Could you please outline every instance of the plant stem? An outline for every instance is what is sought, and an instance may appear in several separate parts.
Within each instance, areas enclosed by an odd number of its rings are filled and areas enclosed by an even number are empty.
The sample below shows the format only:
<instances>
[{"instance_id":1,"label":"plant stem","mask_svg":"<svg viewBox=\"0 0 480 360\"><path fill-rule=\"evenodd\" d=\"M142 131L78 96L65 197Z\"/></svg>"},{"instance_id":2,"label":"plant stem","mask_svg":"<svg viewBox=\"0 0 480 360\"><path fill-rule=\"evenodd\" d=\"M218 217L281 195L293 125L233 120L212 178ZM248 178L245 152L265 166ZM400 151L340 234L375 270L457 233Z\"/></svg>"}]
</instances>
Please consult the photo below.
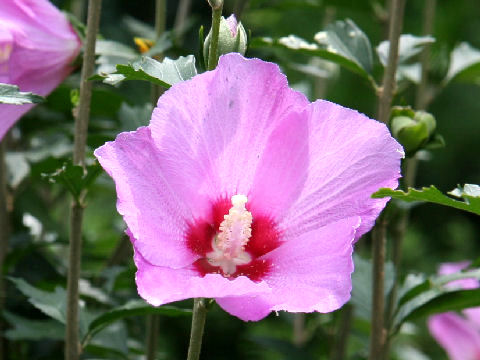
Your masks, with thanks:
<instances>
[{"instance_id":1,"label":"plant stem","mask_svg":"<svg viewBox=\"0 0 480 360\"><path fill-rule=\"evenodd\" d=\"M298 347L302 347L304 345L305 341L305 314L303 313L295 313L294 315L293 330L293 341L294 345Z\"/></svg>"},{"instance_id":2,"label":"plant stem","mask_svg":"<svg viewBox=\"0 0 480 360\"><path fill-rule=\"evenodd\" d=\"M392 255L392 259L395 269L395 279L389 299L387 310L387 318L390 323L392 320L398 289L398 277L402 254L402 245L408 226L410 210L401 208L395 222L392 227L392 238L393 242ZM426 44L422 52L420 59L422 72L421 75L421 81L417 89L415 105L415 110L422 110L426 109L431 99L428 93L428 74L430 58L430 45ZM422 32L424 36L433 34L436 0L426 0L423 15L423 30ZM410 187L414 187L418 164L418 160L415 156L404 161L404 173L403 183L404 191ZM387 351L389 346L389 341L387 338Z\"/></svg>"},{"instance_id":3,"label":"plant stem","mask_svg":"<svg viewBox=\"0 0 480 360\"><path fill-rule=\"evenodd\" d=\"M211 5L212 9L212 34L209 51L209 56L208 61L207 70L212 70L216 68L218 61L217 51L218 47L219 33L220 23L223 6L223 0L209 0L209 4Z\"/></svg>"},{"instance_id":4,"label":"plant stem","mask_svg":"<svg viewBox=\"0 0 480 360\"><path fill-rule=\"evenodd\" d=\"M157 41L164 32L165 32L166 26L166 0L156 0L155 11L155 29L156 39Z\"/></svg>"},{"instance_id":5,"label":"plant stem","mask_svg":"<svg viewBox=\"0 0 480 360\"><path fill-rule=\"evenodd\" d=\"M194 301L191 330L191 332L187 360L198 360L200 355L205 322L207 313L206 300L203 298L195 298Z\"/></svg>"},{"instance_id":6,"label":"plant stem","mask_svg":"<svg viewBox=\"0 0 480 360\"><path fill-rule=\"evenodd\" d=\"M5 159L6 157L6 140L0 142L0 314L2 314L5 305L6 295L6 285L4 279L4 275L3 271L4 263L8 249L9 235L9 217L7 191L7 172ZM3 360L6 354L5 343L5 339L2 335L0 338L0 360ZM2 334L5 329L5 324L2 317L0 319L0 331Z\"/></svg>"},{"instance_id":7,"label":"plant stem","mask_svg":"<svg viewBox=\"0 0 480 360\"><path fill-rule=\"evenodd\" d=\"M421 80L417 88L415 108L417 110L425 110L432 99L428 91L428 76L430 61L431 45L427 43L424 47L420 56L421 70ZM425 5L423 15L423 27L422 31L424 36L433 34L434 23L436 4L436 0L425 0Z\"/></svg>"},{"instance_id":8,"label":"plant stem","mask_svg":"<svg viewBox=\"0 0 480 360\"><path fill-rule=\"evenodd\" d=\"M352 319L353 315L353 304L345 304L341 310L340 326L337 333L336 338L332 360L342 360L345 358L346 348L348 337L350 332Z\"/></svg>"},{"instance_id":9,"label":"plant stem","mask_svg":"<svg viewBox=\"0 0 480 360\"><path fill-rule=\"evenodd\" d=\"M372 255L373 259L372 298L372 311L371 328L370 349L369 360L381 360L382 353L386 338L386 333L384 325L384 310L385 306L384 301L384 283L385 277L384 268L386 245L386 228L387 224L384 217L383 212L377 220L375 227L372 233Z\"/></svg>"},{"instance_id":10,"label":"plant stem","mask_svg":"<svg viewBox=\"0 0 480 360\"><path fill-rule=\"evenodd\" d=\"M385 276L384 270L386 241L386 229L387 223L383 214L381 214L372 233L373 280L372 293L372 316L371 323L372 327L370 343L370 349L369 360L381 360L383 356L383 352L386 339L385 324L384 280ZM398 59L398 52L399 38L402 30L405 0L392 0L390 7L389 22L389 53L382 84L381 90L379 93L378 120L386 124L388 123L391 105L395 88L395 78Z\"/></svg>"},{"instance_id":11,"label":"plant stem","mask_svg":"<svg viewBox=\"0 0 480 360\"><path fill-rule=\"evenodd\" d=\"M82 0L71 0L70 5L70 11L77 19L83 23L84 19L84 1Z\"/></svg>"},{"instance_id":12,"label":"plant stem","mask_svg":"<svg viewBox=\"0 0 480 360\"><path fill-rule=\"evenodd\" d=\"M158 41L161 36L166 30L166 0L156 0L155 4L155 34L156 38L155 41ZM163 88L157 85L151 85L151 101L154 107L155 107L159 98L164 92ZM161 52L157 54L154 54L154 57L159 60L163 60L164 56Z\"/></svg>"},{"instance_id":13,"label":"plant stem","mask_svg":"<svg viewBox=\"0 0 480 360\"><path fill-rule=\"evenodd\" d=\"M176 42L178 44L182 44L183 40L183 32L185 31L186 21L190 11L191 4L191 0L180 0L177 10L174 25L174 30Z\"/></svg>"},{"instance_id":14,"label":"plant stem","mask_svg":"<svg viewBox=\"0 0 480 360\"><path fill-rule=\"evenodd\" d=\"M82 230L83 214L84 207L82 199L86 196L82 194L80 201L73 200L71 207L70 218L70 237L69 264L67 284L67 314L66 325L65 360L76 360L79 358L80 346L79 340L78 301L79 297L78 290L78 284L80 275L81 253ZM75 125L73 161L75 165L85 166L85 151L90 111L92 84L88 79L94 73L95 49L96 38L99 26L101 9L101 0L89 0L87 20L87 29L81 76L80 89L80 97L75 121Z\"/></svg>"},{"instance_id":15,"label":"plant stem","mask_svg":"<svg viewBox=\"0 0 480 360\"><path fill-rule=\"evenodd\" d=\"M241 17L245 9L247 4L248 4L248 0L236 0L235 2L234 9L234 13L238 21Z\"/></svg>"},{"instance_id":16,"label":"plant stem","mask_svg":"<svg viewBox=\"0 0 480 360\"><path fill-rule=\"evenodd\" d=\"M406 0L392 0L390 11L389 32L389 53L381 90L379 97L378 116L378 120L386 124L388 123L393 95L396 87L395 78L398 60L398 51L399 39L403 25L403 18L405 3Z\"/></svg>"},{"instance_id":17,"label":"plant stem","mask_svg":"<svg viewBox=\"0 0 480 360\"><path fill-rule=\"evenodd\" d=\"M157 343L159 328L159 319L158 315L149 315L147 319L147 328L146 351L146 360L154 360L156 356L157 350Z\"/></svg>"},{"instance_id":18,"label":"plant stem","mask_svg":"<svg viewBox=\"0 0 480 360\"><path fill-rule=\"evenodd\" d=\"M145 351L147 360L155 360L157 349L159 326L159 316L154 314L147 315L146 324L147 322L146 331L146 347ZM155 35L156 37L155 41L158 41L166 29L166 14L167 0L155 0ZM153 107L155 107L159 98L163 93L163 88L157 85L151 84L151 99ZM164 56L161 52L160 54L155 54L155 57L160 60L163 60Z\"/></svg>"}]
</instances>

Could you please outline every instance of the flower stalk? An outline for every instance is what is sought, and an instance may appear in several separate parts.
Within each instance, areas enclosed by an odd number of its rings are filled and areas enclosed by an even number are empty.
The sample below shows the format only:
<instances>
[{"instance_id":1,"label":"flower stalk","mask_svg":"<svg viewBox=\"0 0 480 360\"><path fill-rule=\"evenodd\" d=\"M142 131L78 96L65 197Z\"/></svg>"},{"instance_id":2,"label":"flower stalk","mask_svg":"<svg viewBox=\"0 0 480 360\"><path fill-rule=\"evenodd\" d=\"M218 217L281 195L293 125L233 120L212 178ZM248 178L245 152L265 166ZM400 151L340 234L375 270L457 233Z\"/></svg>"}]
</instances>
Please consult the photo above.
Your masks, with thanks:
<instances>
[{"instance_id":1,"label":"flower stalk","mask_svg":"<svg viewBox=\"0 0 480 360\"><path fill-rule=\"evenodd\" d=\"M392 259L397 275L399 268L401 261L403 240L405 236L409 220L410 209L399 209L400 212L395 221L392 227L392 238L393 242L392 253ZM421 70L421 80L417 89L415 104L415 110L426 110L431 99L428 93L428 76L430 57L430 44L426 44L420 56ZM436 0L425 0L423 16L423 32L423 36L432 35L433 31L436 4ZM405 159L403 166L403 172L404 176L403 181L405 191L410 187L414 187L418 164L418 159L415 157ZM392 321L394 306L397 297L398 283L395 281L389 298L387 312L387 320ZM389 344L387 339L387 350Z\"/></svg>"},{"instance_id":2,"label":"flower stalk","mask_svg":"<svg viewBox=\"0 0 480 360\"><path fill-rule=\"evenodd\" d=\"M223 0L208 0L210 5L212 8L212 35L210 44L208 62L207 66L207 70L214 70L218 63L218 58L217 54L218 46L219 34L221 17L223 6Z\"/></svg>"},{"instance_id":3,"label":"flower stalk","mask_svg":"<svg viewBox=\"0 0 480 360\"><path fill-rule=\"evenodd\" d=\"M147 316L146 337L146 347L145 351L147 360L155 360L157 351L159 324L159 316L155 314L152 314ZM166 29L166 10L167 0L156 0L155 5L155 41L158 41ZM151 84L151 99L153 107L155 107L159 98L163 93L163 88L157 85ZM159 53L154 55L159 59L163 59L163 54Z\"/></svg>"},{"instance_id":4,"label":"flower stalk","mask_svg":"<svg viewBox=\"0 0 480 360\"><path fill-rule=\"evenodd\" d=\"M155 5L155 42L157 42L166 29L166 0L156 0ZM155 107L159 97L163 94L163 88L157 85L151 85L151 101L154 107ZM162 61L164 57L162 53L154 54L154 56L160 61Z\"/></svg>"},{"instance_id":5,"label":"flower stalk","mask_svg":"<svg viewBox=\"0 0 480 360\"><path fill-rule=\"evenodd\" d=\"M65 360L77 360L81 351L79 340L78 301L79 297L78 288L78 284L80 275L81 255L82 229L83 215L84 207L83 200L86 194L84 193L80 197L80 201L73 201L71 206L70 219L70 233L69 264L67 284L67 316L66 323ZM87 28L81 75L80 90L80 97L75 120L74 146L73 159L74 164L84 166L85 164L85 152L89 118L92 89L92 83L87 79L94 73L95 49L96 38L99 26L101 9L101 0L90 0L88 5Z\"/></svg>"},{"instance_id":6,"label":"flower stalk","mask_svg":"<svg viewBox=\"0 0 480 360\"><path fill-rule=\"evenodd\" d=\"M384 354L384 349L386 340L384 288L385 272L384 268L386 248L386 229L387 223L384 215L381 214L372 233L372 242L373 271L372 278L373 282L372 291L372 317L371 321L372 327L369 360L381 360ZM381 90L379 93L378 120L386 124L388 123L393 96L395 89L395 78L398 61L398 54L399 40L403 25L403 19L405 4L405 0L392 0L390 8L389 19L389 53L382 84Z\"/></svg>"},{"instance_id":7,"label":"flower stalk","mask_svg":"<svg viewBox=\"0 0 480 360\"><path fill-rule=\"evenodd\" d=\"M3 274L3 268L8 248L9 230L7 192L7 172L5 160L6 154L6 140L0 142L0 313L3 313L6 298L5 285ZM0 340L0 360L4 359L6 352L4 348L5 340L3 336ZM3 332L5 325L3 319L0 319L0 332Z\"/></svg>"},{"instance_id":8,"label":"flower stalk","mask_svg":"<svg viewBox=\"0 0 480 360\"><path fill-rule=\"evenodd\" d=\"M203 335L207 312L206 299L202 298L195 298L194 301L191 331L187 360L198 360L200 355Z\"/></svg>"}]
</instances>

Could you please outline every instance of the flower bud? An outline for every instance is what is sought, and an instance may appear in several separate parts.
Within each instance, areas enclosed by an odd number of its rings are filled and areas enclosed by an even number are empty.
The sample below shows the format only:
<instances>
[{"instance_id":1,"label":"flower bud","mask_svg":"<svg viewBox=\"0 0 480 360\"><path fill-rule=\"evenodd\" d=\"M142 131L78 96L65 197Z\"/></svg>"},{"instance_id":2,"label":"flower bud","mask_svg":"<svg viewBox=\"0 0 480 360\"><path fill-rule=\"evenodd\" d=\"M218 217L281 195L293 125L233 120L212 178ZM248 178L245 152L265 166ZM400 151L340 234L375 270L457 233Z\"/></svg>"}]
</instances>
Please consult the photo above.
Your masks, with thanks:
<instances>
[{"instance_id":1,"label":"flower bud","mask_svg":"<svg viewBox=\"0 0 480 360\"><path fill-rule=\"evenodd\" d=\"M218 56L232 52L236 52L244 55L247 48L247 34L241 22L238 22L233 14L226 19L222 15L220 22L219 36L217 52L217 56ZM203 52L205 63L208 63L209 50L212 34L212 30L210 30L204 42Z\"/></svg>"},{"instance_id":2,"label":"flower bud","mask_svg":"<svg viewBox=\"0 0 480 360\"><path fill-rule=\"evenodd\" d=\"M417 122L410 118L405 116L399 116L393 118L391 122L392 135L402 144L407 155L415 152L428 140L429 136L427 126L424 122Z\"/></svg>"},{"instance_id":3,"label":"flower bud","mask_svg":"<svg viewBox=\"0 0 480 360\"><path fill-rule=\"evenodd\" d=\"M428 131L429 136L433 134L436 128L436 122L435 118L431 114L424 111L418 111L416 112L415 113L414 120L418 121L416 122L421 122L426 124Z\"/></svg>"},{"instance_id":4,"label":"flower bud","mask_svg":"<svg viewBox=\"0 0 480 360\"><path fill-rule=\"evenodd\" d=\"M436 124L435 118L431 114L424 111L414 111L409 108L394 108L392 112L393 116L391 122L391 127L392 135L402 144L407 155L413 155L414 153L422 148L428 148L429 143L437 141L434 138L438 135L435 134Z\"/></svg>"}]
</instances>

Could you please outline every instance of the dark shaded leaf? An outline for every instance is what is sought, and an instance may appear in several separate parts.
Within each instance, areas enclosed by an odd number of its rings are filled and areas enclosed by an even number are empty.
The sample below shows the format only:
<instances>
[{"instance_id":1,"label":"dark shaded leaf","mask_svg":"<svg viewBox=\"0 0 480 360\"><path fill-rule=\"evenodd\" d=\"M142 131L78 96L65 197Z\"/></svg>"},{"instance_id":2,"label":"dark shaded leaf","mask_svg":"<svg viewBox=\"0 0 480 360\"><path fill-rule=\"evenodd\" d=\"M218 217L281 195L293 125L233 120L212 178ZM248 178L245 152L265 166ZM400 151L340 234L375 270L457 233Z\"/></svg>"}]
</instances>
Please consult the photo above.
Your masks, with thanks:
<instances>
[{"instance_id":1,"label":"dark shaded leaf","mask_svg":"<svg viewBox=\"0 0 480 360\"><path fill-rule=\"evenodd\" d=\"M158 314L168 316L191 316L191 310L183 309L171 306L154 307L141 300L134 300L120 307L111 310L97 317L89 324L88 331L84 338L83 343L87 344L93 336L110 324L125 317L142 315L153 314Z\"/></svg>"},{"instance_id":2,"label":"dark shaded leaf","mask_svg":"<svg viewBox=\"0 0 480 360\"><path fill-rule=\"evenodd\" d=\"M77 165L73 165L71 161L64 164L60 169L51 174L43 174L43 176L53 183L57 183L61 184L67 188L69 192L73 195L77 202L81 201L80 196L83 191L89 188L100 174L102 170L101 166L96 161L91 165L86 166L85 171L82 166Z\"/></svg>"},{"instance_id":3,"label":"dark shaded leaf","mask_svg":"<svg viewBox=\"0 0 480 360\"><path fill-rule=\"evenodd\" d=\"M480 269L470 270L446 275L434 276L423 281L419 278L407 277L408 282L404 285L407 289L401 289L397 310L394 317L393 325L394 331L397 331L404 322L423 316L444 312L460 310L472 307L480 306L480 289L466 290L445 286L455 280L475 278L474 279L480 280Z\"/></svg>"},{"instance_id":4,"label":"dark shaded leaf","mask_svg":"<svg viewBox=\"0 0 480 360\"><path fill-rule=\"evenodd\" d=\"M359 255L354 254L355 271L352 275L352 284L353 282L352 296L351 300L354 305L356 316L364 319L370 321L371 317L372 297L372 264L370 260L362 259ZM392 262L388 262L385 266L385 298L390 291L393 285L394 279L394 270Z\"/></svg>"},{"instance_id":5,"label":"dark shaded leaf","mask_svg":"<svg viewBox=\"0 0 480 360\"><path fill-rule=\"evenodd\" d=\"M11 324L13 328L9 329L5 332L5 336L10 340L39 340L46 339L63 340L65 333L65 326L54 320L32 320L21 317L8 312L4 312L3 315L6 320Z\"/></svg>"},{"instance_id":6,"label":"dark shaded leaf","mask_svg":"<svg viewBox=\"0 0 480 360\"><path fill-rule=\"evenodd\" d=\"M66 290L58 286L56 287L54 292L50 292L38 289L29 284L22 279L9 277L10 281L14 284L21 293L28 297L28 301L34 306L48 316L64 324L66 321Z\"/></svg>"}]
</instances>

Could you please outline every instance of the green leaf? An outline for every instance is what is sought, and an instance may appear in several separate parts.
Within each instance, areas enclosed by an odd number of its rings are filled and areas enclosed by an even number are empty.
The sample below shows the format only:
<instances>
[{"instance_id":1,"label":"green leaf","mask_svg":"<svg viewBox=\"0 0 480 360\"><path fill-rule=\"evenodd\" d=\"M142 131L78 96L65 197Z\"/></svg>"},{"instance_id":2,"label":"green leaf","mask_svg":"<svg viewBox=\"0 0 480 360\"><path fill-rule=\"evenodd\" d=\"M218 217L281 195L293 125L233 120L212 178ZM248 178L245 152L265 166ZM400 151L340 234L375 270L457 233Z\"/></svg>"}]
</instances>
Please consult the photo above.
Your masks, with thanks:
<instances>
[{"instance_id":1,"label":"green leaf","mask_svg":"<svg viewBox=\"0 0 480 360\"><path fill-rule=\"evenodd\" d=\"M67 297L65 289L59 286L57 286L53 292L51 292L39 289L29 284L22 279L18 278L9 277L9 279L23 295L27 296L29 302L35 307L41 311L46 315L64 324L66 323L66 297ZM82 336L86 333L88 321L87 318L89 315L81 306L79 309L79 319L80 335Z\"/></svg>"},{"instance_id":2,"label":"green leaf","mask_svg":"<svg viewBox=\"0 0 480 360\"><path fill-rule=\"evenodd\" d=\"M455 280L468 279L475 279L480 280L480 268L475 270L459 272L451 274L434 276L422 281L422 278L417 276L407 277L406 283L400 292L398 307L395 314L393 324L393 330L397 331L404 322L423 316L450 311L461 310L466 308L475 307L480 305L480 289L464 290L453 287L448 284Z\"/></svg>"},{"instance_id":3,"label":"green leaf","mask_svg":"<svg viewBox=\"0 0 480 360\"><path fill-rule=\"evenodd\" d=\"M459 201L445 195L438 190L435 186L432 185L428 188L424 187L420 190L409 188L407 193L401 190L394 190L387 188L382 188L372 195L373 198L377 198L390 197L408 202L420 201L429 202L452 207L458 209L464 210L475 214L480 215L480 197L476 196L471 196L461 192L460 196L466 201Z\"/></svg>"},{"instance_id":4,"label":"green leaf","mask_svg":"<svg viewBox=\"0 0 480 360\"><path fill-rule=\"evenodd\" d=\"M96 161L91 165L86 166L85 169L81 166L77 165L73 165L71 161L65 163L62 167L53 173L49 174L42 174L43 177L48 179L51 183L59 183L66 187L68 190L74 197L77 202L81 202L81 195L84 190L89 188L100 174L102 170L101 166Z\"/></svg>"},{"instance_id":5,"label":"green leaf","mask_svg":"<svg viewBox=\"0 0 480 360\"><path fill-rule=\"evenodd\" d=\"M48 316L64 324L66 321L66 294L65 289L57 286L53 292L44 291L32 286L23 280L24 279L9 277L10 281L14 283L18 290L23 294L28 297L28 301L35 307Z\"/></svg>"},{"instance_id":6,"label":"green leaf","mask_svg":"<svg viewBox=\"0 0 480 360\"><path fill-rule=\"evenodd\" d=\"M134 316L152 314L157 314L176 317L177 316L191 316L191 310L183 309L171 306L153 307L141 300L133 300L122 306L113 309L97 317L89 324L88 331L82 342L84 345L88 343L93 336L110 324L116 321L129 316Z\"/></svg>"},{"instance_id":7,"label":"green leaf","mask_svg":"<svg viewBox=\"0 0 480 360\"><path fill-rule=\"evenodd\" d=\"M363 70L369 74L371 73L373 65L373 56L370 42L367 36L352 20L348 19L344 21L337 21L334 23L327 26L326 31L317 33L314 37L317 42L325 47L329 51L338 54L360 66Z\"/></svg>"},{"instance_id":8,"label":"green leaf","mask_svg":"<svg viewBox=\"0 0 480 360\"><path fill-rule=\"evenodd\" d=\"M450 58L450 65L446 76L443 82L444 85L453 80L465 81L479 83L480 79L480 50L474 48L465 42L461 42L452 52Z\"/></svg>"},{"instance_id":9,"label":"green leaf","mask_svg":"<svg viewBox=\"0 0 480 360\"><path fill-rule=\"evenodd\" d=\"M352 296L351 300L354 305L355 312L357 316L366 320L370 321L371 317L372 297L372 264L370 260L362 259L359 255L354 254L355 271L352 275L352 284L353 282ZM384 291L385 298L390 291L394 282L394 268L392 262L387 262L385 266L385 287Z\"/></svg>"},{"instance_id":10,"label":"green leaf","mask_svg":"<svg viewBox=\"0 0 480 360\"><path fill-rule=\"evenodd\" d=\"M143 105L131 106L124 102L121 106L118 115L121 125L121 131L133 131L139 127L148 125L149 122L152 115L152 105L150 102Z\"/></svg>"},{"instance_id":11,"label":"green leaf","mask_svg":"<svg viewBox=\"0 0 480 360\"><path fill-rule=\"evenodd\" d=\"M161 62L149 57L143 57L139 60L127 65L120 64L116 66L116 72L107 74L100 74L91 78L94 80L101 78L106 84L115 85L125 80L141 80L148 81L154 84L167 88L176 83L190 79L197 74L195 66L195 59L193 55L189 55L174 60L166 58Z\"/></svg>"},{"instance_id":12,"label":"green leaf","mask_svg":"<svg viewBox=\"0 0 480 360\"><path fill-rule=\"evenodd\" d=\"M35 103L40 103L44 101L44 98L38 95L34 94L30 92L20 92L18 86L9 84L0 83L0 103L6 104L19 105Z\"/></svg>"},{"instance_id":13,"label":"green leaf","mask_svg":"<svg viewBox=\"0 0 480 360\"><path fill-rule=\"evenodd\" d=\"M457 197L464 198L466 197L470 199L470 201L474 201L478 199L471 199L474 198L479 198L480 196L480 186L475 184L465 184L463 188L460 186L448 193L450 194Z\"/></svg>"},{"instance_id":14,"label":"green leaf","mask_svg":"<svg viewBox=\"0 0 480 360\"><path fill-rule=\"evenodd\" d=\"M21 317L8 312L4 312L3 315L6 320L11 324L12 328L7 330L5 333L6 338L16 341L21 340L41 340L46 339L63 340L65 335L65 326L54 320L32 320Z\"/></svg>"},{"instance_id":15,"label":"green leaf","mask_svg":"<svg viewBox=\"0 0 480 360\"><path fill-rule=\"evenodd\" d=\"M430 36L419 37L408 34L403 34L400 36L399 45L398 64L402 65L411 58L416 55L422 51L424 46L431 43L436 42L434 38ZM389 41L383 41L377 46L376 50L380 61L383 66L386 66L388 58L389 48Z\"/></svg>"},{"instance_id":16,"label":"green leaf","mask_svg":"<svg viewBox=\"0 0 480 360\"><path fill-rule=\"evenodd\" d=\"M295 35L291 35L276 39L266 37L253 39L249 46L254 47L269 47L282 48L312 56L316 56L336 63L362 76L368 80L373 87L377 86L371 74L373 64L373 60L371 46L367 37L356 25L353 21L348 19L344 21L338 21L328 26L325 31L318 32L314 38L317 43L311 43Z\"/></svg>"},{"instance_id":17,"label":"green leaf","mask_svg":"<svg viewBox=\"0 0 480 360\"><path fill-rule=\"evenodd\" d=\"M111 73L116 71L116 64L126 64L139 58L140 54L132 48L128 46L121 43L109 40L97 40L96 45L95 52L98 57L96 62L99 66L98 67L97 72L101 74L106 73Z\"/></svg>"}]
</instances>

